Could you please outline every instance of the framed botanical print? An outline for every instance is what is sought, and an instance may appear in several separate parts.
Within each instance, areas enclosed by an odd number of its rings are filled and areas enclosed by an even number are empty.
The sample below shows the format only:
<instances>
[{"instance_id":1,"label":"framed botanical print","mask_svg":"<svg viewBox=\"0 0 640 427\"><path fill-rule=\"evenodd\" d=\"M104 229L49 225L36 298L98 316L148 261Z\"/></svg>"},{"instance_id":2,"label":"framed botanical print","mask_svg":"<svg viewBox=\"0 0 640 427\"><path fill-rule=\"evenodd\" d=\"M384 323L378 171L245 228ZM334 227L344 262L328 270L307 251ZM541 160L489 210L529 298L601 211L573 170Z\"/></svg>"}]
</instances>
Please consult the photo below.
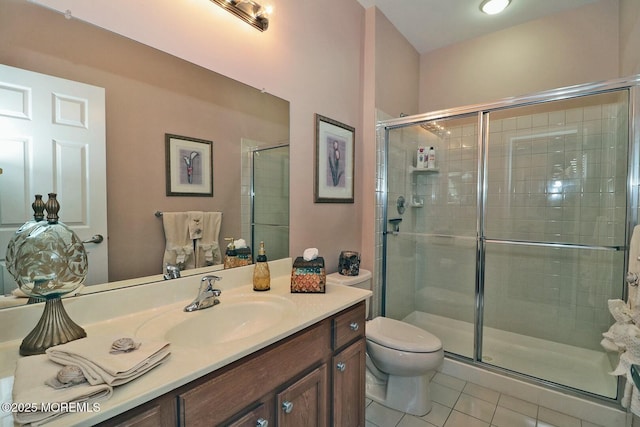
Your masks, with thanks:
<instances>
[{"instance_id":1,"label":"framed botanical print","mask_svg":"<svg viewBox=\"0 0 640 427\"><path fill-rule=\"evenodd\" d=\"M314 202L319 203L354 203L354 160L355 128L329 118L316 114L315 181Z\"/></svg>"},{"instance_id":2,"label":"framed botanical print","mask_svg":"<svg viewBox=\"0 0 640 427\"><path fill-rule=\"evenodd\" d=\"M212 141L205 140L170 134L165 134L166 176L166 196L213 196L213 164Z\"/></svg>"}]
</instances>

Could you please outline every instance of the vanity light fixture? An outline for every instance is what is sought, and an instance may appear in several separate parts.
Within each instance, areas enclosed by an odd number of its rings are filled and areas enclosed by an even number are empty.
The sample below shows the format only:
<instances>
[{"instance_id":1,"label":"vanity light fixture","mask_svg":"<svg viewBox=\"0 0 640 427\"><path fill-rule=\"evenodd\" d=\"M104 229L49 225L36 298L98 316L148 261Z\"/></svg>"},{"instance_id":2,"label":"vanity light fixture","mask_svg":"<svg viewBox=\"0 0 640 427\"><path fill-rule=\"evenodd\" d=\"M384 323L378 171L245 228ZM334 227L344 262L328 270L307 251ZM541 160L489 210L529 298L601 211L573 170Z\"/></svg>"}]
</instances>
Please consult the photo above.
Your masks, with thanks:
<instances>
[{"instance_id":1,"label":"vanity light fixture","mask_svg":"<svg viewBox=\"0 0 640 427\"><path fill-rule=\"evenodd\" d=\"M210 0L254 27L261 31L267 30L269 22L268 16L271 12L271 7L264 7L252 0Z\"/></svg>"},{"instance_id":2,"label":"vanity light fixture","mask_svg":"<svg viewBox=\"0 0 640 427\"><path fill-rule=\"evenodd\" d=\"M501 12L509 6L511 0L483 0L480 6L480 10L486 14L493 15L497 14Z\"/></svg>"}]
</instances>

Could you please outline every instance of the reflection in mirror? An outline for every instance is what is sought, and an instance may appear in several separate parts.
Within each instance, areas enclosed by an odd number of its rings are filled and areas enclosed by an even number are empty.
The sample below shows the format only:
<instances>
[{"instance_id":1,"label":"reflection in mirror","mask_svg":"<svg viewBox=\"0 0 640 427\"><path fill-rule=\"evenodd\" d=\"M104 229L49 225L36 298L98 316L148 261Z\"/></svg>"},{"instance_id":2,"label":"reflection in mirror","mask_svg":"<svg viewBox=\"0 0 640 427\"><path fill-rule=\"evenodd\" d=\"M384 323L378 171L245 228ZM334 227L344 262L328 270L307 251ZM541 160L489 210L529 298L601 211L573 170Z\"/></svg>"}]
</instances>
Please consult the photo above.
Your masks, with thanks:
<instances>
[{"instance_id":1,"label":"reflection in mirror","mask_svg":"<svg viewBox=\"0 0 640 427\"><path fill-rule=\"evenodd\" d=\"M107 230L101 233L108 243L108 281L123 286L162 279L165 242L162 220L154 216L154 212L217 211L224 213L219 235L221 247L224 251L223 237L242 238L251 243L254 226L250 202L245 204L245 157L256 148L284 146L284 155L275 159L277 176L269 179L268 197L274 192L278 193L277 214L267 219L267 225L282 229L275 243L270 244L271 234L262 236L273 260L288 255L288 166L289 102L131 40L21 0L0 0L0 64L83 83L104 89L106 126L106 168ZM168 198L165 191L165 133L213 141L213 197L185 196ZM0 174L0 231L15 231L30 215L19 221L3 222L2 212L6 212L5 191ZM5 295L13 289L3 265L0 261L1 279ZM60 220L65 221L65 205L76 203L69 194L61 199ZM24 211L29 213L36 183L30 182L25 192L30 194ZM55 190L55 182L40 183L44 195ZM96 244L87 244L87 252L96 251ZM243 141L261 141L256 145L243 145ZM0 248L0 260L4 257L5 246ZM83 240L93 237L77 232ZM0 155L0 168L7 170Z\"/></svg>"}]
</instances>

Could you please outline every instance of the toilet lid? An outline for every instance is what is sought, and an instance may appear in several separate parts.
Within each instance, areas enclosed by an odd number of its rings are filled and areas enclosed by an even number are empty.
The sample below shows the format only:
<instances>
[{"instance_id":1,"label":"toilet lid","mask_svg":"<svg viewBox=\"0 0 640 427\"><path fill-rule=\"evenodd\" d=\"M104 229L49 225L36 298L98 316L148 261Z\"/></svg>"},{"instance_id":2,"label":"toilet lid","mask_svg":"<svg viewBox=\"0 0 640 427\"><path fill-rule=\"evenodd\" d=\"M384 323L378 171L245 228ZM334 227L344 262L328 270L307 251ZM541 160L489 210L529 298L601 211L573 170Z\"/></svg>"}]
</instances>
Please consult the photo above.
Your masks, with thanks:
<instances>
[{"instance_id":1,"label":"toilet lid","mask_svg":"<svg viewBox=\"0 0 640 427\"><path fill-rule=\"evenodd\" d=\"M383 317L378 317L366 322L366 338L371 341L383 346L399 350L418 353L427 353L439 351L442 347L442 343L439 338L428 332L416 326L404 322L389 318Z\"/></svg>"}]
</instances>

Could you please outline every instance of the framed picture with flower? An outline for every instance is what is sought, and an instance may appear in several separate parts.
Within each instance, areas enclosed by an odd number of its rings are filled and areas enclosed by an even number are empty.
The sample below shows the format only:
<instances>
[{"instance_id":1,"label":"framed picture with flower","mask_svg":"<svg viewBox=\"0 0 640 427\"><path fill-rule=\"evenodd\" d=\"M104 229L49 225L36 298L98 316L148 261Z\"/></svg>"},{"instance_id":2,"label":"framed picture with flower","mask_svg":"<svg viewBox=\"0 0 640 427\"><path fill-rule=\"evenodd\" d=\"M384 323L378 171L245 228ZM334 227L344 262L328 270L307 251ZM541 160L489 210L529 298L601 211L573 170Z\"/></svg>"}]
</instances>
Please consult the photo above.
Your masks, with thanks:
<instances>
[{"instance_id":1,"label":"framed picture with flower","mask_svg":"<svg viewBox=\"0 0 640 427\"><path fill-rule=\"evenodd\" d=\"M314 198L315 203L354 203L354 157L355 129L349 126L316 113L315 185Z\"/></svg>"},{"instance_id":2,"label":"framed picture with flower","mask_svg":"<svg viewBox=\"0 0 640 427\"><path fill-rule=\"evenodd\" d=\"M212 141L170 134L165 134L166 185L166 196L200 196L209 197L213 196L213 170Z\"/></svg>"}]
</instances>

